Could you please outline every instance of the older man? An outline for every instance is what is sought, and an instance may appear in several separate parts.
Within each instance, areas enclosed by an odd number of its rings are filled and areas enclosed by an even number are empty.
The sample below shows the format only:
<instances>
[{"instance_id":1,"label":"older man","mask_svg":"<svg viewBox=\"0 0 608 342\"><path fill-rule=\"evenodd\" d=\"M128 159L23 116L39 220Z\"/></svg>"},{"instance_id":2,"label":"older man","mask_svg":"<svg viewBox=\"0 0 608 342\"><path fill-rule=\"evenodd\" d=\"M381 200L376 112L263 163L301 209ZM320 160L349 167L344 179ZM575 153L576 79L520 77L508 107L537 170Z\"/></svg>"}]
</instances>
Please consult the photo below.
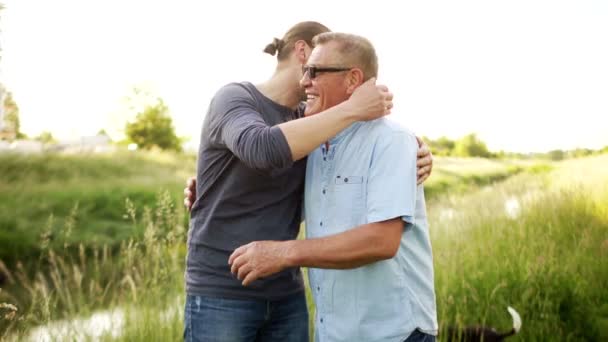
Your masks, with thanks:
<instances>
[{"instance_id":1,"label":"older man","mask_svg":"<svg viewBox=\"0 0 608 342\"><path fill-rule=\"evenodd\" d=\"M233 271L245 286L256 280L294 266L309 266L310 283L317 309L315 331L316 341L434 341L437 330L432 255L425 211L423 188L416 183L416 151L418 147L415 136L406 129L383 118L369 122L357 122L335 136L309 155L305 182L305 213L307 241L257 241L238 248L229 259ZM360 85L377 74L377 58L373 47L367 39L358 36L340 33L324 33L314 38L314 48L306 65L301 83L307 93L306 116L314 115L346 101Z\"/></svg>"}]
</instances>

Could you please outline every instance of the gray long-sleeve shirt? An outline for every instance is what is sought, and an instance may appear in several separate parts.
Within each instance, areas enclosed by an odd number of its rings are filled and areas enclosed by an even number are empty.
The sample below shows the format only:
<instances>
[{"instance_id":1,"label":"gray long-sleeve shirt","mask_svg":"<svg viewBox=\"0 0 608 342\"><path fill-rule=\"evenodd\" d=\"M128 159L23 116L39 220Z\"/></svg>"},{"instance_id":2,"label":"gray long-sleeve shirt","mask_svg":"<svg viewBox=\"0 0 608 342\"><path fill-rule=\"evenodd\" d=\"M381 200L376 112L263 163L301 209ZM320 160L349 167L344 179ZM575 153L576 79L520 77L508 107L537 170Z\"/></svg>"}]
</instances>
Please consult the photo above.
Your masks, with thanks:
<instances>
[{"instance_id":1,"label":"gray long-sleeve shirt","mask_svg":"<svg viewBox=\"0 0 608 342\"><path fill-rule=\"evenodd\" d=\"M265 97L250 83L230 83L219 90L211 101L203 126L199 151L197 177L197 198L192 208L189 234L186 274L186 291L190 294L218 297L275 300L303 291L302 277L299 268L288 269L272 276L258 280L246 288L230 271L227 258L239 246L258 240L287 240L296 238L301 218L301 209L306 160L293 162L289 146L281 130L275 125L297 118L300 112L280 105Z\"/></svg>"}]
</instances>

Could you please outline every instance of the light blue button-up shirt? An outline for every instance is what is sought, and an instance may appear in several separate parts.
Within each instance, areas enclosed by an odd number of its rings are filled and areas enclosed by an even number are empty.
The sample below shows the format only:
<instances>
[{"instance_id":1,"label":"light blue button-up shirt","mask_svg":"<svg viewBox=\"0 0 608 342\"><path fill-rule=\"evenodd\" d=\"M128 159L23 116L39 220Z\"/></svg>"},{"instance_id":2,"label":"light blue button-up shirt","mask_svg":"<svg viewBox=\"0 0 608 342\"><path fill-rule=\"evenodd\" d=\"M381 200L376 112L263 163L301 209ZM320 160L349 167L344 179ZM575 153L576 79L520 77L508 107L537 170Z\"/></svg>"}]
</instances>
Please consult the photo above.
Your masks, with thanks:
<instances>
[{"instance_id":1,"label":"light blue button-up shirt","mask_svg":"<svg viewBox=\"0 0 608 342\"><path fill-rule=\"evenodd\" d=\"M406 222L399 249L395 257L350 270L309 269L310 284L317 310L315 320L315 335L317 341L360 341L364 342L383 341L404 341L416 328L431 334L437 334L437 325L432 254L426 215L423 188L416 185L416 162L417 142L412 132L385 118L374 121L355 123L330 141L328 150L324 144L308 156L305 191L305 215L307 238L319 238L343 232L361 225L400 217Z\"/></svg>"}]
</instances>

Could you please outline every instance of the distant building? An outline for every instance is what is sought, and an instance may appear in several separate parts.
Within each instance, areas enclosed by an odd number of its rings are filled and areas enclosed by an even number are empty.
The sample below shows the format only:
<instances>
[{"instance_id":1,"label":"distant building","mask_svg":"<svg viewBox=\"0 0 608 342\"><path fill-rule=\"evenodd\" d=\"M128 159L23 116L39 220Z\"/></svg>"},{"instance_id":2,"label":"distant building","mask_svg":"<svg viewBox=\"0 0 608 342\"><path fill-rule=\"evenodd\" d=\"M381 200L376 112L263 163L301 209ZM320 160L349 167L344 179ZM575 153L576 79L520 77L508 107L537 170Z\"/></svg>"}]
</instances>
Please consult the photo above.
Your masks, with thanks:
<instances>
[{"instance_id":1,"label":"distant building","mask_svg":"<svg viewBox=\"0 0 608 342\"><path fill-rule=\"evenodd\" d=\"M101 153L112 152L116 150L115 146L111 144L111 139L107 135L101 134L100 135L90 136L84 136L74 140L64 141L50 147L49 150L55 151L59 151L67 153Z\"/></svg>"},{"instance_id":2,"label":"distant building","mask_svg":"<svg viewBox=\"0 0 608 342\"><path fill-rule=\"evenodd\" d=\"M10 151L20 153L26 154L35 153L41 153L45 151L44 145L42 142L30 140L14 140L10 145Z\"/></svg>"},{"instance_id":3,"label":"distant building","mask_svg":"<svg viewBox=\"0 0 608 342\"><path fill-rule=\"evenodd\" d=\"M12 130L6 129L8 128L0 128L0 140L9 140L11 141L15 139L16 137L16 133Z\"/></svg>"}]
</instances>

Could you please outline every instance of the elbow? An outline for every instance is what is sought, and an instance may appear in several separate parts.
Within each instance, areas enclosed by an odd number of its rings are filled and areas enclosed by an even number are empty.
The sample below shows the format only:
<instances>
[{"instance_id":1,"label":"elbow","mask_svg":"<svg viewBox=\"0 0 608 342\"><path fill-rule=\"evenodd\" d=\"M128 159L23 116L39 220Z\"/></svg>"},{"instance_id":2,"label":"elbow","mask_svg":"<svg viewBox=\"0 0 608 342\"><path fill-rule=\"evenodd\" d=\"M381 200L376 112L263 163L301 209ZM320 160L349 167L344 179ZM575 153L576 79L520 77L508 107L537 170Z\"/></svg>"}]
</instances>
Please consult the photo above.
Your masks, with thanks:
<instances>
[{"instance_id":1,"label":"elbow","mask_svg":"<svg viewBox=\"0 0 608 342\"><path fill-rule=\"evenodd\" d=\"M245 134L239 139L238 148L238 154L241 160L248 167L257 171L266 172L270 172L276 170L283 169L292 165L293 163L289 149L281 145L268 129L259 129L261 130L246 132L249 134Z\"/></svg>"},{"instance_id":2,"label":"elbow","mask_svg":"<svg viewBox=\"0 0 608 342\"><path fill-rule=\"evenodd\" d=\"M264 173L270 173L274 174L275 171L284 169L292 165L287 163L282 163L281 161L268 158L260 157L262 158L245 158L241 160L247 167L253 170Z\"/></svg>"},{"instance_id":3,"label":"elbow","mask_svg":"<svg viewBox=\"0 0 608 342\"><path fill-rule=\"evenodd\" d=\"M382 260L391 259L396 256L400 247L404 224L400 218L389 220L376 225L373 234L375 238L373 242L377 249L378 255Z\"/></svg>"},{"instance_id":4,"label":"elbow","mask_svg":"<svg viewBox=\"0 0 608 342\"><path fill-rule=\"evenodd\" d=\"M378 260L384 260L391 259L396 256L400 246L400 240L398 239L396 240L388 239L384 238L376 244L377 248L376 253Z\"/></svg>"},{"instance_id":5,"label":"elbow","mask_svg":"<svg viewBox=\"0 0 608 342\"><path fill-rule=\"evenodd\" d=\"M399 244L387 244L382 250L379 254L379 255L382 261L383 260L391 259L396 256L397 253L399 248Z\"/></svg>"},{"instance_id":6,"label":"elbow","mask_svg":"<svg viewBox=\"0 0 608 342\"><path fill-rule=\"evenodd\" d=\"M240 160L249 168L256 171L266 173L266 172L270 172L275 169L278 168L271 161L261 158L256 159L254 158L244 158Z\"/></svg>"}]
</instances>

